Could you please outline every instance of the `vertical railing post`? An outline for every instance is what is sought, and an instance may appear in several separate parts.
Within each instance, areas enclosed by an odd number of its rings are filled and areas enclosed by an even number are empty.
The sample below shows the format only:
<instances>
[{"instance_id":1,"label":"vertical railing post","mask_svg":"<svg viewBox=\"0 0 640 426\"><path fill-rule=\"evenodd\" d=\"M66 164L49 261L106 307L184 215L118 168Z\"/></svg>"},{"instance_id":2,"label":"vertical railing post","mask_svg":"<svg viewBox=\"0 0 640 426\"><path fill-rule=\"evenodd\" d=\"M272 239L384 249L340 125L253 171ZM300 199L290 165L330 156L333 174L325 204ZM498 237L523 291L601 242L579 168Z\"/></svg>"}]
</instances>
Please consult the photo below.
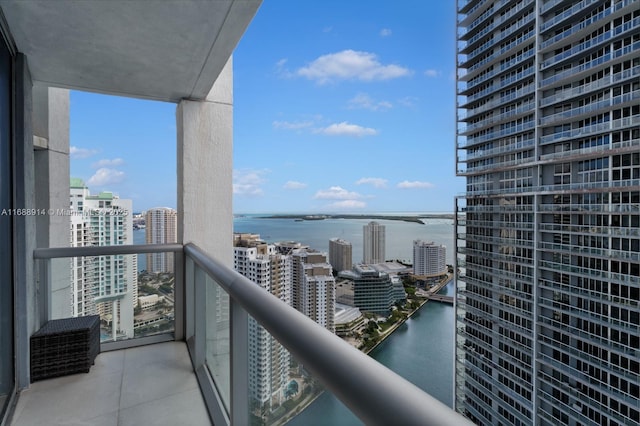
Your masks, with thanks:
<instances>
[{"instance_id":1,"label":"vertical railing post","mask_svg":"<svg viewBox=\"0 0 640 426\"><path fill-rule=\"evenodd\" d=\"M41 259L37 260L33 260L36 262L36 271L38 271L38 283L37 290L38 294L39 322L39 327L45 324L51 316L51 279L52 259Z\"/></svg>"},{"instance_id":2,"label":"vertical railing post","mask_svg":"<svg viewBox=\"0 0 640 426\"><path fill-rule=\"evenodd\" d=\"M176 251L173 256L174 260L174 340L179 341L186 340L187 337L185 323L186 320L185 315L186 310L185 309L186 284L185 257L183 251Z\"/></svg>"},{"instance_id":3,"label":"vertical railing post","mask_svg":"<svg viewBox=\"0 0 640 426\"><path fill-rule=\"evenodd\" d=\"M195 268L194 281L193 318L194 322L193 327L194 327L193 352L192 356L195 370L198 370L204 366L206 359L206 339L207 333L206 326L207 317L206 306L206 274L201 268L196 266Z\"/></svg>"},{"instance_id":4,"label":"vertical railing post","mask_svg":"<svg viewBox=\"0 0 640 426\"><path fill-rule=\"evenodd\" d=\"M248 327L249 317L247 313L232 297L229 298L230 308L231 370L231 425L249 425L249 395L248 384L249 380L248 373L248 346L249 342Z\"/></svg>"},{"instance_id":5,"label":"vertical railing post","mask_svg":"<svg viewBox=\"0 0 640 426\"><path fill-rule=\"evenodd\" d=\"M193 350L193 342L195 334L194 317L194 301L195 297L194 292L195 284L195 263L190 257L185 256L184 261L185 265L184 270L184 309L183 313L184 317L184 327L185 339L190 349Z\"/></svg>"}]
</instances>

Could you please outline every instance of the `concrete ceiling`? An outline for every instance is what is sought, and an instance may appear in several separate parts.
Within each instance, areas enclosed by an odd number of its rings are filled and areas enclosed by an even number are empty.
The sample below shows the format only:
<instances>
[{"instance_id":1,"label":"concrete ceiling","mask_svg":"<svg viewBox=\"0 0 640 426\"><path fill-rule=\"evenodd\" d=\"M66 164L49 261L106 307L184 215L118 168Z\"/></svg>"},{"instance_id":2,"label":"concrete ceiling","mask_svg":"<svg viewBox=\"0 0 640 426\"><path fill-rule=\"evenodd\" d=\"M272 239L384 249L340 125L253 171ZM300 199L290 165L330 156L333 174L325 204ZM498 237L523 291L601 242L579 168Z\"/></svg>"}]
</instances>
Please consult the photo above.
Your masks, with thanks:
<instances>
[{"instance_id":1,"label":"concrete ceiling","mask_svg":"<svg viewBox=\"0 0 640 426\"><path fill-rule=\"evenodd\" d=\"M260 5L261 0L16 0L0 0L0 7L18 51L26 55L33 82L51 86L175 102L184 99L204 99Z\"/></svg>"}]
</instances>

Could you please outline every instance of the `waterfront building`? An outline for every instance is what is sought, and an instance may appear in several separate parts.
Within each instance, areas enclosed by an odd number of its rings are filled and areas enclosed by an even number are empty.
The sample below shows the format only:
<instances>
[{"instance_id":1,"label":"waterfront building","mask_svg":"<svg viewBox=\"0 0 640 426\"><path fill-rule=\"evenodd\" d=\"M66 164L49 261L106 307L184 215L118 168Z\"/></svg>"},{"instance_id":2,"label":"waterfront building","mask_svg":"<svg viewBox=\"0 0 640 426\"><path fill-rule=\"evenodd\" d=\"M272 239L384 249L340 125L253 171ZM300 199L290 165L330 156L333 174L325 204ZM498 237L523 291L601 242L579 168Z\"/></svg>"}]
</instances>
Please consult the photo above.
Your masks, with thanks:
<instances>
[{"instance_id":1,"label":"waterfront building","mask_svg":"<svg viewBox=\"0 0 640 426\"><path fill-rule=\"evenodd\" d=\"M146 244L165 244L176 243L177 239L177 211L167 207L158 207L147 210L145 214L145 238ZM169 272L174 273L174 255L171 251L170 253L150 253L146 255L147 259L147 272L154 273Z\"/></svg>"},{"instance_id":2,"label":"waterfront building","mask_svg":"<svg viewBox=\"0 0 640 426\"><path fill-rule=\"evenodd\" d=\"M341 278L336 281L336 303L338 304L350 306L355 307L354 299L354 295L353 280Z\"/></svg>"},{"instance_id":3,"label":"waterfront building","mask_svg":"<svg viewBox=\"0 0 640 426\"><path fill-rule=\"evenodd\" d=\"M349 242L339 238L333 238L329 240L329 262L332 266L334 271L339 272L345 270L350 270L352 267L352 244Z\"/></svg>"},{"instance_id":4,"label":"waterfront building","mask_svg":"<svg viewBox=\"0 0 640 426\"><path fill-rule=\"evenodd\" d=\"M336 303L335 318L336 335L343 337L349 337L354 335L360 327L362 327L365 321L365 318L357 307Z\"/></svg>"},{"instance_id":5,"label":"waterfront building","mask_svg":"<svg viewBox=\"0 0 640 426\"><path fill-rule=\"evenodd\" d=\"M433 242L427 242L420 240L414 240L413 245L413 259L414 275L426 278L433 278L445 275L447 273L446 256L446 247L442 245L437 245Z\"/></svg>"},{"instance_id":6,"label":"waterfront building","mask_svg":"<svg viewBox=\"0 0 640 426\"><path fill-rule=\"evenodd\" d=\"M83 258L77 257L71 259L71 287L72 313L77 316L84 315L99 314L103 322L111 325L112 337L115 341L119 335L133 338L133 309L137 304L138 289L137 280L137 255L113 255L111 256L91 256ZM110 192L103 192L92 196L82 180L71 178L70 183L70 197L71 247L124 245L133 244L132 211L132 200L122 199Z\"/></svg>"},{"instance_id":7,"label":"waterfront building","mask_svg":"<svg viewBox=\"0 0 640 426\"><path fill-rule=\"evenodd\" d=\"M330 331L335 333L335 279L332 273L332 268L327 259L327 254L307 248L295 248L290 251L293 263L292 276L293 283L292 292L293 307Z\"/></svg>"},{"instance_id":8,"label":"waterfront building","mask_svg":"<svg viewBox=\"0 0 640 426\"><path fill-rule=\"evenodd\" d=\"M291 357L288 351L250 316L249 321L249 378L249 394L253 401L261 407L271 408L280 405L285 399L286 388L289 382L289 369ZM234 269L287 304L291 305L292 281L292 263L291 256L278 253L274 245L263 243L256 234L234 234Z\"/></svg>"},{"instance_id":9,"label":"waterfront building","mask_svg":"<svg viewBox=\"0 0 640 426\"><path fill-rule=\"evenodd\" d=\"M466 194L457 199L457 326L455 408L478 424L569 425L589 424L608 425L639 424L640 418L639 316L640 246L640 103L640 0L543 0L511 1L461 0L457 2L458 20L457 121L457 174L466 177Z\"/></svg>"},{"instance_id":10,"label":"waterfront building","mask_svg":"<svg viewBox=\"0 0 640 426\"><path fill-rule=\"evenodd\" d=\"M363 264L370 264L381 263L385 262L385 246L386 242L385 237L385 226L378 223L378 222L373 221L363 226Z\"/></svg>"},{"instance_id":11,"label":"waterfront building","mask_svg":"<svg viewBox=\"0 0 640 426\"><path fill-rule=\"evenodd\" d=\"M349 271L342 271L338 277L348 279L353 282L353 295L354 305L362 311L375 313L386 317L390 312L393 305L396 301L401 301L394 298L400 296L398 292L394 292L394 286L390 277L387 273L381 272L369 265L361 264L357 264ZM403 289L403 297L407 297L406 296Z\"/></svg>"}]
</instances>

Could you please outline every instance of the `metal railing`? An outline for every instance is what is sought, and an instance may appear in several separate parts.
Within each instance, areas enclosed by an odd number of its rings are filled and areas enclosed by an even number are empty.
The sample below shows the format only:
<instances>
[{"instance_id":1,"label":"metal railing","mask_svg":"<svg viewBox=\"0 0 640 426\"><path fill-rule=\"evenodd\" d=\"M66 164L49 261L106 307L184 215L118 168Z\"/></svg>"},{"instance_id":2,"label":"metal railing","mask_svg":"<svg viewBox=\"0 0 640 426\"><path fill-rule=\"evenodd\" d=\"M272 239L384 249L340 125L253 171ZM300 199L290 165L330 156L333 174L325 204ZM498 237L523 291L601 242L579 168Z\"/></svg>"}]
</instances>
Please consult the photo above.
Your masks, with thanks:
<instances>
[{"instance_id":1,"label":"metal railing","mask_svg":"<svg viewBox=\"0 0 640 426\"><path fill-rule=\"evenodd\" d=\"M182 258L183 248L182 244L157 244L155 245L129 245L39 248L34 250L33 258L37 262L44 262L37 270L38 289L40 312L39 316L42 322L51 319L58 319L60 313L52 304L52 284L59 281L60 268L54 268L53 259L102 257L159 253L174 253L175 277L171 319L162 321L172 323L170 330L163 332L139 333L136 329L135 338L113 333L106 339L101 335L101 350L105 351L121 349L137 345L162 342L175 339L180 340L184 338L180 331L183 327L181 306L183 305ZM93 295L94 300L98 303L107 303L112 300L122 298L124 294L115 289L107 295ZM134 305L131 305L129 314L133 316ZM69 270L71 265L67 265L63 267ZM141 324L133 324L134 329ZM98 302L102 299L107 302ZM71 311L71 316L76 315Z\"/></svg>"},{"instance_id":2,"label":"metal railing","mask_svg":"<svg viewBox=\"0 0 640 426\"><path fill-rule=\"evenodd\" d=\"M377 425L399 424L406 425L464 425L472 423L416 386L350 345L315 322L237 272L214 259L194 244L141 245L65 248L46 248L34 250L34 259L164 252L176 252L176 340L187 340L193 366L214 424L248 425L249 417L248 386L248 316L250 315L289 351L316 378L366 424ZM212 365L208 358L212 326L223 325L214 331L223 336L222 356L228 356L229 363ZM215 292L228 296L228 305L223 308L223 319L220 323L220 311L213 312L207 302L211 300L211 286ZM135 339L127 341L130 347L136 344ZM214 371L222 365L227 371Z\"/></svg>"}]
</instances>

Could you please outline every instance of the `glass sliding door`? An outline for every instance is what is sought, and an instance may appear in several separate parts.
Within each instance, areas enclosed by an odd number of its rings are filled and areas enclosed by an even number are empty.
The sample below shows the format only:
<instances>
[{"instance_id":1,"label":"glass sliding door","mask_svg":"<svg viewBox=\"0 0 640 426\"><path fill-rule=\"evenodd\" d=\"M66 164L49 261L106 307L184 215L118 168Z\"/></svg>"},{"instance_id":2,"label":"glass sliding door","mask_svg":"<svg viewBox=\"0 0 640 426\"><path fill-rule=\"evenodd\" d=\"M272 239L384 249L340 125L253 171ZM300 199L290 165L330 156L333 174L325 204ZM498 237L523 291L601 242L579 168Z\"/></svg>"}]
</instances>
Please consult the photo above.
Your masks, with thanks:
<instances>
[{"instance_id":1,"label":"glass sliding door","mask_svg":"<svg viewBox=\"0 0 640 426\"><path fill-rule=\"evenodd\" d=\"M11 133L12 107L12 56L0 35L0 423L5 415L7 403L15 389L14 339L13 279L12 272L13 258L12 249L13 239L12 224L13 190L11 165L12 151Z\"/></svg>"}]
</instances>

